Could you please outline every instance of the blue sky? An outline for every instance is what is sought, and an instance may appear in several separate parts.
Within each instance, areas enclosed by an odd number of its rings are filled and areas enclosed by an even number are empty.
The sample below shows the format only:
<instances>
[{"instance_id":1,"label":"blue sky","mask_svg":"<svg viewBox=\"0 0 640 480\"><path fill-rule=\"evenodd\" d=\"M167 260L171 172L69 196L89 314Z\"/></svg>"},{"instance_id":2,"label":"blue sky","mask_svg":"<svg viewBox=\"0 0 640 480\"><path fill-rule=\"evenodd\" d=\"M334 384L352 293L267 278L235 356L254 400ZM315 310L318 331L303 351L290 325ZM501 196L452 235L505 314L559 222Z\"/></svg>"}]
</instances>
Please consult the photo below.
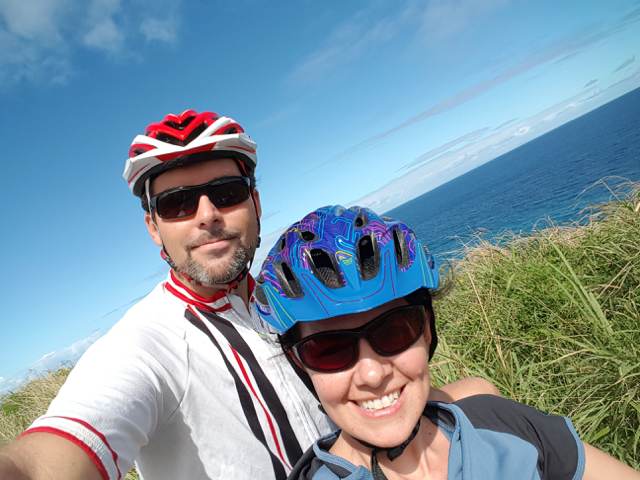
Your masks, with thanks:
<instances>
[{"instance_id":1,"label":"blue sky","mask_svg":"<svg viewBox=\"0 0 640 480\"><path fill-rule=\"evenodd\" d=\"M0 294L0 392L12 387L28 372L57 367L61 360L73 360L120 318L126 309L166 276L166 267L144 227L142 211L121 177L130 141L150 123L187 109L210 110L236 119L259 145L259 185L263 207L264 244L270 246L280 229L320 205L362 203L384 212L635 88L640 87L640 1L590 0L575 2L504 0L408 0L268 2L264 0L240 0L236 2L165 0L0 0L0 143L2 150L1 200L5 208L0 245L5 273ZM267 252L259 251L257 265Z\"/></svg>"}]
</instances>

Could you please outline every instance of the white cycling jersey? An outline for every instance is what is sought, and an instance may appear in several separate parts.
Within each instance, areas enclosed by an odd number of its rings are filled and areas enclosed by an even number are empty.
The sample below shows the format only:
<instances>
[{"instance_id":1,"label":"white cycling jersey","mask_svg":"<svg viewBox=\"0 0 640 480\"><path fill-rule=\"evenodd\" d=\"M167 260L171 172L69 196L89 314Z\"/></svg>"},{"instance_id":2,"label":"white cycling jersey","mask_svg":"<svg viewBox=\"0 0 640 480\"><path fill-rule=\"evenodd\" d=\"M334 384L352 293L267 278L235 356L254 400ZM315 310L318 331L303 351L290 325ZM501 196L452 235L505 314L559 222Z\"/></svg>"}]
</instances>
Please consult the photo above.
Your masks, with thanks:
<instances>
[{"instance_id":1,"label":"white cycling jersey","mask_svg":"<svg viewBox=\"0 0 640 480\"><path fill-rule=\"evenodd\" d=\"M141 475L147 480L264 479L284 479L303 452L315 439L331 430L328 420L318 409L318 403L300 381L277 346L261 338L252 327L261 320L253 309L249 312L240 297L220 292L210 299L199 297L183 285L172 274L132 309L103 337L90 347L77 364L46 414L38 419L25 433L48 432L63 436L83 448L96 464L105 480L121 480L136 460Z\"/></svg>"}]
</instances>

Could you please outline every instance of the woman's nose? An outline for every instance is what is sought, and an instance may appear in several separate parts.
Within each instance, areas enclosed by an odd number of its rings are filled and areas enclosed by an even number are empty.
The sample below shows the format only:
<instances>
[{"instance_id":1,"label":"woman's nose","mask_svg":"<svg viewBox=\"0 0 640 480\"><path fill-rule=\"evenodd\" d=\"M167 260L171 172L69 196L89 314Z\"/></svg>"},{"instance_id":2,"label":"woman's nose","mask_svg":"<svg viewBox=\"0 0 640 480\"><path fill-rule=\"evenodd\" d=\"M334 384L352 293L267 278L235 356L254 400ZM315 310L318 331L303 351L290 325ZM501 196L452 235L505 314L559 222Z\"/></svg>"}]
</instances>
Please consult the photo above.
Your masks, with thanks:
<instances>
[{"instance_id":1,"label":"woman's nose","mask_svg":"<svg viewBox=\"0 0 640 480\"><path fill-rule=\"evenodd\" d=\"M364 339L360 339L359 344L359 357L355 366L354 381L357 385L362 386L378 387L392 372L392 366L389 357L385 357L378 354L371 346L368 341Z\"/></svg>"}]
</instances>

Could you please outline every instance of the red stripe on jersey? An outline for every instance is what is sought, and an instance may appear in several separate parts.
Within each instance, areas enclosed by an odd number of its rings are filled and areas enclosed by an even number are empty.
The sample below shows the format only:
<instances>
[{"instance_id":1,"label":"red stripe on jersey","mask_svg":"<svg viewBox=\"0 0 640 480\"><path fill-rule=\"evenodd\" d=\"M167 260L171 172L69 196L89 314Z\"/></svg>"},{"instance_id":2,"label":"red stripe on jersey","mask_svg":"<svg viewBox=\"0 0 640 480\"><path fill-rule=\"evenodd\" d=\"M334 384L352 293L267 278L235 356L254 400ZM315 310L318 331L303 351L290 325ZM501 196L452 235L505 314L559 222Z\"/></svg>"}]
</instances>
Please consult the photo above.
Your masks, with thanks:
<instances>
[{"instance_id":1,"label":"red stripe on jersey","mask_svg":"<svg viewBox=\"0 0 640 480\"><path fill-rule=\"evenodd\" d=\"M70 441L81 448L91 459L99 470L103 480L109 480L109 475L104 465L96 453L91 448L78 438L67 432L51 427L35 427L24 432L20 437L33 433L45 433L54 434ZM118 468L118 480L122 477Z\"/></svg>"},{"instance_id":2,"label":"red stripe on jersey","mask_svg":"<svg viewBox=\"0 0 640 480\"><path fill-rule=\"evenodd\" d=\"M260 399L257 395L255 390L249 378L242 362L239 355L233 347L230 344L229 346L242 372L244 378L252 393L262 408L268 421L272 436L276 445L277 451L278 449L278 454L285 466L291 470L291 468L286 461L283 456L281 448L273 422L272 418Z\"/></svg>"},{"instance_id":3,"label":"red stripe on jersey","mask_svg":"<svg viewBox=\"0 0 640 480\"><path fill-rule=\"evenodd\" d=\"M170 273L171 280L178 286L183 288L189 292L189 293L195 300L206 304L213 303L226 295L225 291L221 290L215 293L215 294L208 298L199 295L193 291L187 286L180 281L174 274L173 270L171 270Z\"/></svg>"},{"instance_id":4,"label":"red stripe on jersey","mask_svg":"<svg viewBox=\"0 0 640 480\"><path fill-rule=\"evenodd\" d=\"M232 308L230 303L227 303L223 306L219 308L215 308L209 305L195 301L195 300L185 295L180 292L174 287L170 283L166 283L165 286L166 289L175 296L180 299L191 305L203 310L214 312L220 312L228 310Z\"/></svg>"}]
</instances>

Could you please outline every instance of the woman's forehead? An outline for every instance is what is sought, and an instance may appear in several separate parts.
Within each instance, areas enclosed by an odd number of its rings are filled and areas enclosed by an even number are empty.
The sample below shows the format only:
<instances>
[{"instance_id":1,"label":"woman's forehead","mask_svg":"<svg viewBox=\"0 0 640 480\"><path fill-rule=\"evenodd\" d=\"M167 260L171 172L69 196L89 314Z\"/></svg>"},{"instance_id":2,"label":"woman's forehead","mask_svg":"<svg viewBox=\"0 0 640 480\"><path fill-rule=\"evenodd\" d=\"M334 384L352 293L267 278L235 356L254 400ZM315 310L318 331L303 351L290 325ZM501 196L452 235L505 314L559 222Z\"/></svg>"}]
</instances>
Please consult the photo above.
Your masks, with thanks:
<instances>
[{"instance_id":1,"label":"woman's forehead","mask_svg":"<svg viewBox=\"0 0 640 480\"><path fill-rule=\"evenodd\" d=\"M329 318L317 321L299 322L300 339L304 338L313 334L333 330L349 330L358 328L390 310L408 304L404 298L399 298L392 301L371 309L361 312Z\"/></svg>"}]
</instances>

